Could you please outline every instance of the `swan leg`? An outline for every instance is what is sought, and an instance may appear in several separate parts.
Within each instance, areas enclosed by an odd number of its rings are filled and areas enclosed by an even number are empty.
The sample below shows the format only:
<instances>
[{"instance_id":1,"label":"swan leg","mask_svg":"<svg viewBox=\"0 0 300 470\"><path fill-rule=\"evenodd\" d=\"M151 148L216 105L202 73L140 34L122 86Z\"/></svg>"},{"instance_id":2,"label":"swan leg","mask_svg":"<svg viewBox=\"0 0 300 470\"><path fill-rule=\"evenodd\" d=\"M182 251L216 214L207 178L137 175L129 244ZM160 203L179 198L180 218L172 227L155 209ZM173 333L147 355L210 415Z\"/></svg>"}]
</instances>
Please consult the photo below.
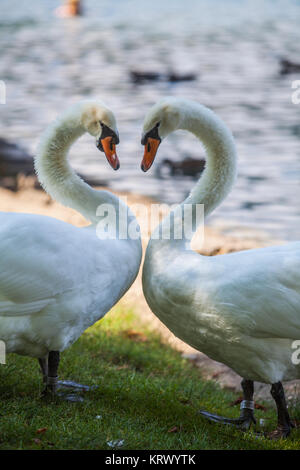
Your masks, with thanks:
<instances>
[{"instance_id":1,"label":"swan leg","mask_svg":"<svg viewBox=\"0 0 300 470\"><path fill-rule=\"evenodd\" d=\"M45 389L43 393L43 396L53 396L55 395L57 390L58 378L57 374L60 360L60 355L59 351L50 351L48 357L48 372L46 385Z\"/></svg>"},{"instance_id":2,"label":"swan leg","mask_svg":"<svg viewBox=\"0 0 300 470\"><path fill-rule=\"evenodd\" d=\"M46 386L43 392L43 397L52 397L57 396L65 400L73 402L80 402L85 400L80 396L78 392L83 392L88 391L94 388L71 381L58 381L58 370L60 359L60 355L59 351L50 351L48 357L47 369L48 373L46 377ZM41 367L45 367L45 360L39 360ZM42 369L43 373L46 369Z\"/></svg>"},{"instance_id":3,"label":"swan leg","mask_svg":"<svg viewBox=\"0 0 300 470\"><path fill-rule=\"evenodd\" d=\"M239 418L232 419L224 417L201 410L200 414L205 417L211 421L223 424L233 425L242 430L248 430L252 423L256 423L254 415L254 403L253 399L254 393L254 382L250 380L243 379L241 384L243 391L243 400L241 403L241 409Z\"/></svg>"},{"instance_id":4,"label":"swan leg","mask_svg":"<svg viewBox=\"0 0 300 470\"><path fill-rule=\"evenodd\" d=\"M278 383L272 384L271 390L271 394L275 401L277 409L277 413L278 419L277 428L272 432L266 435L271 439L287 438L291 432L291 428L295 426L292 424L288 411L286 403L284 389L281 382L276 382Z\"/></svg>"},{"instance_id":5,"label":"swan leg","mask_svg":"<svg viewBox=\"0 0 300 470\"><path fill-rule=\"evenodd\" d=\"M38 359L42 375L43 375L43 384L45 385L47 384L48 370L48 357L43 357L45 358L40 358Z\"/></svg>"}]
</instances>

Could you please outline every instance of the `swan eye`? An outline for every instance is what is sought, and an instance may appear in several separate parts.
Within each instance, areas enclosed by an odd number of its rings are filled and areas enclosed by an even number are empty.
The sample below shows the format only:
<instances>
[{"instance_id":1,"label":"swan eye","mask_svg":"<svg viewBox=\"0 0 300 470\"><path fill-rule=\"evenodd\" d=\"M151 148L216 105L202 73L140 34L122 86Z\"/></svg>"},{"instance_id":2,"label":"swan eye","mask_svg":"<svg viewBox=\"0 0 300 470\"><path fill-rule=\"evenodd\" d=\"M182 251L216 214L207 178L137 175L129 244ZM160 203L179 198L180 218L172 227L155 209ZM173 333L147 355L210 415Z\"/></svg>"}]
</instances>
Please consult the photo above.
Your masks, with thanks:
<instances>
[{"instance_id":1,"label":"swan eye","mask_svg":"<svg viewBox=\"0 0 300 470\"><path fill-rule=\"evenodd\" d=\"M155 126L157 129L160 125L160 122L158 122Z\"/></svg>"},{"instance_id":2,"label":"swan eye","mask_svg":"<svg viewBox=\"0 0 300 470\"><path fill-rule=\"evenodd\" d=\"M100 120L100 125L103 129L104 125Z\"/></svg>"}]
</instances>

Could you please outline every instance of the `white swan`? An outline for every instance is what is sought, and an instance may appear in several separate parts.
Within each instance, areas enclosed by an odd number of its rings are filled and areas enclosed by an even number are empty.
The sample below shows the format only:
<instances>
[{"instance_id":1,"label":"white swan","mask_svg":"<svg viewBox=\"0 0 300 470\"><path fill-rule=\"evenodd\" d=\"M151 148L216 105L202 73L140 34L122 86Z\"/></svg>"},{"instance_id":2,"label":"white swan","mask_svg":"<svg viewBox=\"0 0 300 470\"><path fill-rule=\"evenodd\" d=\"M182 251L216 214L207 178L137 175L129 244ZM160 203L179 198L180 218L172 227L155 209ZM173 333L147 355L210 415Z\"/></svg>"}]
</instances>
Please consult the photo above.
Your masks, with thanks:
<instances>
[{"instance_id":1,"label":"white swan","mask_svg":"<svg viewBox=\"0 0 300 470\"><path fill-rule=\"evenodd\" d=\"M168 98L155 105L145 117L142 141L145 151L141 168L146 172L152 164L160 142L171 132L177 129L185 129L196 135L205 146L207 153L206 169L187 199L171 213L171 240L159 239L159 231L168 229L170 217L166 218L153 234L147 248L143 271L143 291L150 308L175 335L213 359L227 365L243 377L244 398L240 419L230 420L203 412L208 417L216 421L235 424L247 429L254 420L253 381L272 384L271 393L276 402L278 413L278 427L271 437L283 437L290 433L291 423L287 410L281 381L300 378L300 366L292 361L294 340L300 340L300 242L212 257L202 256L186 248L187 240L174 238L174 228L182 222L182 204L204 204L205 216L209 215L215 207L219 205L231 188L236 176L236 151L232 135L221 120L210 110L198 103L182 99Z\"/></svg>"},{"instance_id":2,"label":"white swan","mask_svg":"<svg viewBox=\"0 0 300 470\"><path fill-rule=\"evenodd\" d=\"M59 202L78 211L92 223L88 227L78 228L53 218L39 215L15 213L0 213L0 339L5 342L7 352L13 352L38 358L46 381L46 392L54 393L57 386L57 372L60 352L69 346L90 326L105 315L130 287L138 272L141 259L141 239L104 239L95 228L100 219L96 214L97 208L103 204L110 204L118 215L122 209L130 222L134 217L126 205L110 192L94 190L76 175L67 162L67 154L70 147L85 131L97 138L97 147L104 152L113 169L119 168L115 147L119 140L114 115L101 101L81 101L67 110L47 129L42 138L35 161L35 166L39 180L47 192Z\"/></svg>"}]
</instances>

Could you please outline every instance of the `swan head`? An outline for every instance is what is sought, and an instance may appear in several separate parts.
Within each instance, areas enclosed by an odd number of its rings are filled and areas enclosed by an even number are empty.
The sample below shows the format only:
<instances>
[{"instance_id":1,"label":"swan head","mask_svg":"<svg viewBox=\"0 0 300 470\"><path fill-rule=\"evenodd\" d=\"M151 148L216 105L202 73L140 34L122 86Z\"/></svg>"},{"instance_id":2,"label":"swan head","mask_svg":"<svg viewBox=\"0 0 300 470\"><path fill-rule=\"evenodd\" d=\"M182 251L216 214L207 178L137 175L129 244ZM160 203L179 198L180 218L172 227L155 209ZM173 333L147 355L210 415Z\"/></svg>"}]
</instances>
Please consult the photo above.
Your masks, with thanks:
<instances>
[{"instance_id":1,"label":"swan head","mask_svg":"<svg viewBox=\"0 0 300 470\"><path fill-rule=\"evenodd\" d=\"M119 144L119 134L117 128L115 117L111 110L102 103L92 101L94 102L84 102L81 117L81 122L86 132L95 137L96 137L96 145L99 150L105 153L107 160L114 170L117 170L120 166L119 160L116 153L116 145Z\"/></svg>"},{"instance_id":2,"label":"swan head","mask_svg":"<svg viewBox=\"0 0 300 470\"><path fill-rule=\"evenodd\" d=\"M152 107L146 116L144 122L142 138L141 143L144 147L144 154L141 166L141 169L145 172L149 170L153 163L159 146L163 139L168 135L179 128L180 120L180 111L175 99L169 98L163 100Z\"/></svg>"}]
</instances>

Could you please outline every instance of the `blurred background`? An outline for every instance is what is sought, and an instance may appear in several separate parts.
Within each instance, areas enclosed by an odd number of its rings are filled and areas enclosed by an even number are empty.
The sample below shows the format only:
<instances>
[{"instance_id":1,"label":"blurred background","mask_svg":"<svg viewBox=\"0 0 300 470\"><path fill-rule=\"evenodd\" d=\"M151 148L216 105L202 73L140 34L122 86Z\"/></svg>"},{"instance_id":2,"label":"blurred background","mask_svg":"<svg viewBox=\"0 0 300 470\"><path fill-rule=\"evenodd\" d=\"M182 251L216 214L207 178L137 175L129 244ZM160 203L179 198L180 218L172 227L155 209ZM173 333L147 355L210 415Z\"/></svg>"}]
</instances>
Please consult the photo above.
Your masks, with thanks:
<instances>
[{"instance_id":1,"label":"blurred background","mask_svg":"<svg viewBox=\"0 0 300 470\"><path fill-rule=\"evenodd\" d=\"M300 0L82 0L82 15L71 18L59 18L56 9L63 3L57 0L0 0L0 79L6 82L6 105L0 105L0 137L7 142L23 146L33 156L40 134L62 109L81 99L93 97L102 99L116 114L121 140L118 150L122 168L114 173L89 136L85 136L73 147L70 159L75 169L85 176L118 191L127 191L153 197L159 201L170 203L180 202L187 195L200 171L204 152L197 140L187 133L179 132L170 136L160 149L156 163L146 175L141 172L140 165L143 149L139 143L144 115L157 100L166 95L181 96L199 101L215 110L225 121L235 136L239 158L239 178L231 195L209 219L209 223L228 231L242 225L269 232L273 238L300 239L300 106L292 103L292 82L300 78ZM6 151L4 142L0 148L0 161Z\"/></svg>"}]
</instances>

